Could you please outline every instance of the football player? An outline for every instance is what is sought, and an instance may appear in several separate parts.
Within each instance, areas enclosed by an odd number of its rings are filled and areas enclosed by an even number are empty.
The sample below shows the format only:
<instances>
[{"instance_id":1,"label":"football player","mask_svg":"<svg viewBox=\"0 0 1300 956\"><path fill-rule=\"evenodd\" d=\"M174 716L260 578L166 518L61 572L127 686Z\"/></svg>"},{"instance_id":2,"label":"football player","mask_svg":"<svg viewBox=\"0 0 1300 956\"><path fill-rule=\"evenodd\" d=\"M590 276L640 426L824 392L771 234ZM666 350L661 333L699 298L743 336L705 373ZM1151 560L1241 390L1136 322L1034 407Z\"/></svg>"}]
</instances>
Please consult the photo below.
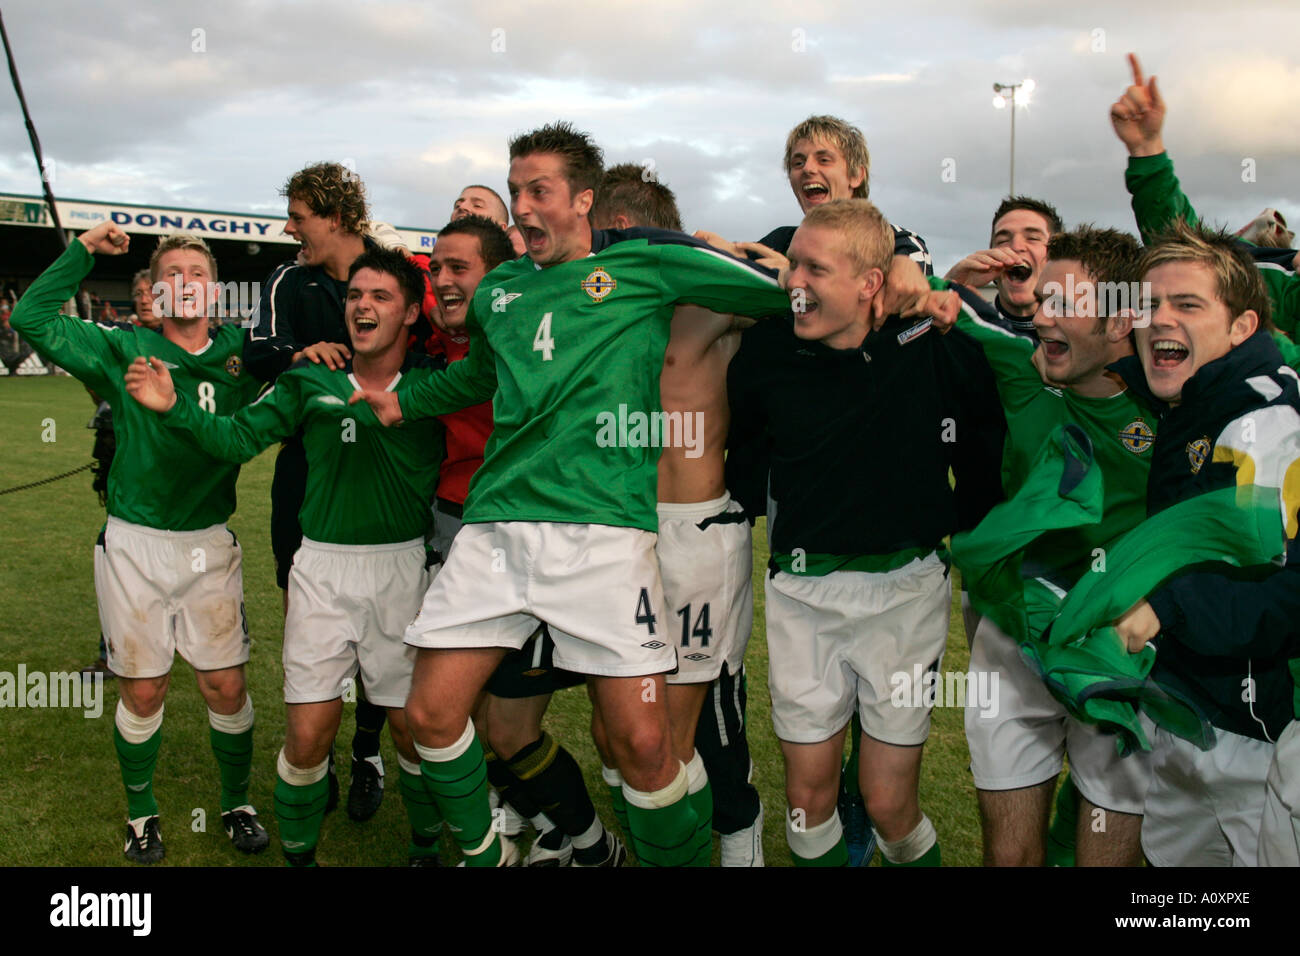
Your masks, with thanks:
<instances>
[{"instance_id":1,"label":"football player","mask_svg":"<svg viewBox=\"0 0 1300 956\"><path fill-rule=\"evenodd\" d=\"M726 394L726 368L741 343L737 318L682 305L674 312L660 385L661 402L670 422L678 421L680 440L665 446L658 465L659 560L668 610L680 620L677 670L665 677L675 754L687 767L690 791L701 825L720 831L722 866L763 866L763 811L757 790L750 783L751 764L745 730L743 662L752 626L752 545L743 509L728 495L722 470L729 415ZM641 226L681 231L681 222L673 192L635 163L624 163L606 170L591 219L597 228L618 229ZM621 777L608 764L601 769L617 809L621 804ZM603 745L603 735L597 725L597 742Z\"/></svg>"},{"instance_id":2,"label":"football player","mask_svg":"<svg viewBox=\"0 0 1300 956\"><path fill-rule=\"evenodd\" d=\"M249 640L243 602L241 550L225 523L234 508L237 469L177 439L123 393L122 374L136 356L150 354L169 364L176 384L203 415L228 414L248 403L260 385L242 369L242 331L235 325L208 330L208 295L217 276L215 259L200 237L181 235L163 236L150 259L150 280L166 290L161 333L128 325L103 326L58 314L92 268L94 255L120 255L128 250L128 235L109 221L83 233L22 297L10 320L42 356L66 369L114 407L117 445L108 486L107 522L95 551L95 585L109 668L118 676L121 695L115 717L114 739L127 796L126 858L152 864L165 856L152 784L172 663L178 651L193 667L208 710L212 747L220 769L222 826L238 850L256 854L270 842L248 798L254 710L244 682Z\"/></svg>"},{"instance_id":3,"label":"football player","mask_svg":"<svg viewBox=\"0 0 1300 956\"><path fill-rule=\"evenodd\" d=\"M283 653L287 710L286 740L277 760L276 810L285 859L294 866L312 865L328 794L328 754L340 722L344 688L360 673L373 704L387 709L389 727L399 755L401 789L411 828L410 861L415 865L436 865L440 819L425 789L402 709L410 683L415 651L402 643L402 631L416 613L428 583L424 539L429 520L428 508L443 455L442 425L430 418L403 429L383 429L366 407L350 408L346 402L355 387L406 391L443 364L407 354L409 331L418 317L425 287L421 271L399 251L372 248L351 263L345 317L353 358L336 370L327 363L299 362L279 376L275 386L254 404L228 417L204 415L191 400L178 394L162 361L138 359L126 374L127 389L138 402L161 415L165 426L190 432L201 448L223 461L245 462L274 442L300 433L309 461L301 518L305 536L293 560Z\"/></svg>"},{"instance_id":4,"label":"football player","mask_svg":"<svg viewBox=\"0 0 1300 956\"><path fill-rule=\"evenodd\" d=\"M642 863L652 865L708 864L708 844L700 845L685 767L672 753L662 674L676 666L655 552L655 473L662 433L651 434L659 404L657 383L673 305L684 302L759 316L784 308L786 299L770 275L674 233L592 231L588 217L603 168L600 150L584 135L561 122L512 139L509 182L513 217L523 233L528 256L499 266L470 303L470 356L404 398L369 390L360 394L385 422L441 414L493 397L494 429L465 507L465 523L406 638L421 649L407 712L427 779L471 866L512 862L491 825L483 755L469 718L477 695L508 650L520 648L544 621L555 643L555 665L588 674L628 804L630 830Z\"/></svg>"}]
</instances>

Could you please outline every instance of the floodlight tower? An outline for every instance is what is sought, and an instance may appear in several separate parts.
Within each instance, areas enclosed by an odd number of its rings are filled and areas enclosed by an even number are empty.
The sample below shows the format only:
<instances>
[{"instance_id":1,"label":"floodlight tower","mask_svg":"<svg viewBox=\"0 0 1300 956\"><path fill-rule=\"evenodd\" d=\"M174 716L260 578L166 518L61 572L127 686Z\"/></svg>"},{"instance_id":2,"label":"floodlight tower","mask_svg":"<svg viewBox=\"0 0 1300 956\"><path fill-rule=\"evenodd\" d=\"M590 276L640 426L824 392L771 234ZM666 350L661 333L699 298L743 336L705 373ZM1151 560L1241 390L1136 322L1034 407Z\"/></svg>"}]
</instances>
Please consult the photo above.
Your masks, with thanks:
<instances>
[{"instance_id":1,"label":"floodlight tower","mask_svg":"<svg viewBox=\"0 0 1300 956\"><path fill-rule=\"evenodd\" d=\"M1015 169L1015 106L1028 104L1030 96L1036 85L1033 79L1026 78L1019 83L1013 84L993 83L995 94L992 105L999 110L1006 107L1009 99L1011 104L1010 179L1009 195L1015 195L1014 183Z\"/></svg>"}]
</instances>

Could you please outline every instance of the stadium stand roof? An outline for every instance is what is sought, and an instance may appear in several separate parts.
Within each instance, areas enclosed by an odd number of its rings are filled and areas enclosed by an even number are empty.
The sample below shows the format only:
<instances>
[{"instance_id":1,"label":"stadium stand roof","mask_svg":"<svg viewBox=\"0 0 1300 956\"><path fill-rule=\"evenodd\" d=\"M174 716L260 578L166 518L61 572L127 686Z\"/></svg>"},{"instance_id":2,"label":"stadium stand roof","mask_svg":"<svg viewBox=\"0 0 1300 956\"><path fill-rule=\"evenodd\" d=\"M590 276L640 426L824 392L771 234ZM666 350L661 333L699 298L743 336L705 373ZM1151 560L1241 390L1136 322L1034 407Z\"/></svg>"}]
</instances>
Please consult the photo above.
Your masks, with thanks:
<instances>
[{"instance_id":1,"label":"stadium stand roof","mask_svg":"<svg viewBox=\"0 0 1300 956\"><path fill-rule=\"evenodd\" d=\"M220 278L224 281L263 281L277 265L294 257L296 241L283 234L284 217L235 212L77 199L55 199L63 229L78 233L111 218L134 238L129 252L122 257L102 257L92 277L100 282L125 283L138 270L146 266L155 243L151 237L179 231L198 233L210 244L217 259ZM52 227L47 207L41 196L0 192L0 276L16 278L23 288L57 257L61 247ZM430 251L437 236L434 230L396 226L411 252Z\"/></svg>"}]
</instances>

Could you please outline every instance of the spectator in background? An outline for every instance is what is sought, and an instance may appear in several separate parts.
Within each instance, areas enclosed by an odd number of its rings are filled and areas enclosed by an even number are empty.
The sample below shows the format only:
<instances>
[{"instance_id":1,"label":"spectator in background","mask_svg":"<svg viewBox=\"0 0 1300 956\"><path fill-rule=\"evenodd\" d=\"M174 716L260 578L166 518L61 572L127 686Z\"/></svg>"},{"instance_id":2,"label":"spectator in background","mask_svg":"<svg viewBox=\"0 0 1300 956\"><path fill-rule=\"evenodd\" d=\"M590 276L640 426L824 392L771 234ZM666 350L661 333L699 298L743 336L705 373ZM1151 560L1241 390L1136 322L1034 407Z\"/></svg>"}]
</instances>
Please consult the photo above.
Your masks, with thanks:
<instances>
[{"instance_id":1,"label":"spectator in background","mask_svg":"<svg viewBox=\"0 0 1300 956\"><path fill-rule=\"evenodd\" d=\"M134 312L128 319L132 324L145 327L155 331L161 331L162 320L154 311L154 298L148 268L137 271L132 280L132 297Z\"/></svg>"}]
</instances>

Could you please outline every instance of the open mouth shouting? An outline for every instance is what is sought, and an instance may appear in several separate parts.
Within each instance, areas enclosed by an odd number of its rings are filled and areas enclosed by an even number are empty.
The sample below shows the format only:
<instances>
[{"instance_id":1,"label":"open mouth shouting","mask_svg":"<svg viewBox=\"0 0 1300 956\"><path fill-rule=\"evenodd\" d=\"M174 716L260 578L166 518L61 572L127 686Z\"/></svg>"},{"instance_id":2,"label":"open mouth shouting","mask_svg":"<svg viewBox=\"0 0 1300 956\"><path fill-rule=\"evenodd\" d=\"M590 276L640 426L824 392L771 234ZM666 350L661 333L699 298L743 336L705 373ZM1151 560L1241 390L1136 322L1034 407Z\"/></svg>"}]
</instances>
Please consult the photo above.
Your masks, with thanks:
<instances>
[{"instance_id":1,"label":"open mouth shouting","mask_svg":"<svg viewBox=\"0 0 1300 956\"><path fill-rule=\"evenodd\" d=\"M830 199L830 192L828 188L825 184L818 182L807 182L801 186L800 192L805 203L809 206L820 204Z\"/></svg>"},{"instance_id":2,"label":"open mouth shouting","mask_svg":"<svg viewBox=\"0 0 1300 956\"><path fill-rule=\"evenodd\" d=\"M1175 369L1188 359L1190 352L1189 348L1181 342L1169 339L1158 339L1151 342L1151 365L1153 369L1160 370Z\"/></svg>"},{"instance_id":3,"label":"open mouth shouting","mask_svg":"<svg viewBox=\"0 0 1300 956\"><path fill-rule=\"evenodd\" d=\"M535 227L527 226L521 226L520 231L525 241L526 247L529 253L542 250L546 244L546 235L544 231Z\"/></svg>"},{"instance_id":4,"label":"open mouth shouting","mask_svg":"<svg viewBox=\"0 0 1300 956\"><path fill-rule=\"evenodd\" d=\"M1069 353L1070 347L1066 341L1057 339L1045 338L1040 331L1039 336L1039 340L1045 356L1050 361L1062 359Z\"/></svg>"},{"instance_id":5,"label":"open mouth shouting","mask_svg":"<svg viewBox=\"0 0 1300 956\"><path fill-rule=\"evenodd\" d=\"M453 318L460 316L466 303L466 297L456 290L437 290L438 300L444 319Z\"/></svg>"}]
</instances>

